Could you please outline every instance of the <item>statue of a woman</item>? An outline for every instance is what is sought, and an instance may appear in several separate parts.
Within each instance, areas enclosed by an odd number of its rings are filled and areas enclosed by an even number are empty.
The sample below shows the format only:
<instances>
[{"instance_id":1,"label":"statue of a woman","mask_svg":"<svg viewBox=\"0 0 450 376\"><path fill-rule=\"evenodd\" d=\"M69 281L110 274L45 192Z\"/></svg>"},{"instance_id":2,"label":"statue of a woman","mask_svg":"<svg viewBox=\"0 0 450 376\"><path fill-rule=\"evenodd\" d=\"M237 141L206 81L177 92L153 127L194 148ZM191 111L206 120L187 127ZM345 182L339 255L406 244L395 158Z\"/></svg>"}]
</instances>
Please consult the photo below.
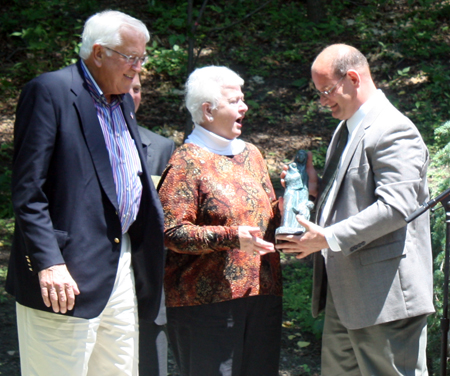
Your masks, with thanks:
<instances>
[{"instance_id":1,"label":"statue of a woman","mask_svg":"<svg viewBox=\"0 0 450 376\"><path fill-rule=\"evenodd\" d=\"M283 211L281 226L276 231L276 235L283 234L302 234L306 229L298 223L296 219L296 215L299 214L309 221L310 215L310 210L314 207L314 203L309 200L308 181L308 176L306 170L307 152L299 149L293 162L289 164L289 168L285 177L285 187Z\"/></svg>"}]
</instances>

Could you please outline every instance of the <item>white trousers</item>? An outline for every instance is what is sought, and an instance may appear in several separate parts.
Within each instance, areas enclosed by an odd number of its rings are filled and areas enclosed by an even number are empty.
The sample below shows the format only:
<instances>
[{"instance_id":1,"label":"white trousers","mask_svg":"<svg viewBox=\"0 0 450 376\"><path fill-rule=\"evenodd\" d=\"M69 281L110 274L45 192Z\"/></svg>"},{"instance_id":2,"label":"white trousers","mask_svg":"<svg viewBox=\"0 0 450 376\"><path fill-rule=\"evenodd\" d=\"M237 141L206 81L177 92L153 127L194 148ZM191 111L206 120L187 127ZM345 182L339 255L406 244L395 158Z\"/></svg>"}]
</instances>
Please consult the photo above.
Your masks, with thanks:
<instances>
[{"instance_id":1,"label":"white trousers","mask_svg":"<svg viewBox=\"0 0 450 376\"><path fill-rule=\"evenodd\" d=\"M17 303L16 308L18 329L21 370L23 376L117 376L121 375L138 376L138 327L137 304L134 283L134 278L131 262L131 246L129 237L126 233L122 238L122 248L115 283L109 301L100 316L92 319L85 319L61 315L28 308Z\"/></svg>"}]
</instances>

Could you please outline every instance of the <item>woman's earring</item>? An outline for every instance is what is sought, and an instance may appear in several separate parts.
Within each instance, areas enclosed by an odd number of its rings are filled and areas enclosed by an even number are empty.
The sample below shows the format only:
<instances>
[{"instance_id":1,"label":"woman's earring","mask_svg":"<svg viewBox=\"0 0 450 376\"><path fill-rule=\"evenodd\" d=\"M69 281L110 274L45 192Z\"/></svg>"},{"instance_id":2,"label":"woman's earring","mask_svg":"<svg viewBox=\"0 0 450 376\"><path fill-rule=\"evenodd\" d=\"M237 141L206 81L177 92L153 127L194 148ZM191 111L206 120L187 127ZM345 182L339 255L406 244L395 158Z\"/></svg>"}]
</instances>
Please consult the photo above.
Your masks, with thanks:
<instances>
[{"instance_id":1,"label":"woman's earring","mask_svg":"<svg viewBox=\"0 0 450 376\"><path fill-rule=\"evenodd\" d=\"M208 120L212 122L213 121L213 117L211 115L210 117L209 115Z\"/></svg>"}]
</instances>

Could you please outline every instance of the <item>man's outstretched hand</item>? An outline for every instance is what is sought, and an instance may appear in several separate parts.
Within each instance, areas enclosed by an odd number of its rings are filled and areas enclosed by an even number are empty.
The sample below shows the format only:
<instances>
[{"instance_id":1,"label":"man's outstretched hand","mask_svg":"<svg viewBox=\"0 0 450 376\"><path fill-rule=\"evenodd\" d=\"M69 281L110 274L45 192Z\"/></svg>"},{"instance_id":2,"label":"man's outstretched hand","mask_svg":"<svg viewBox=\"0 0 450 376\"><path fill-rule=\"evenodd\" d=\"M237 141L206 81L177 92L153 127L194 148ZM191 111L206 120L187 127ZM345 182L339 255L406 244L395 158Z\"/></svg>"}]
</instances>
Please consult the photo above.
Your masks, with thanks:
<instances>
[{"instance_id":1,"label":"man's outstretched hand","mask_svg":"<svg viewBox=\"0 0 450 376\"><path fill-rule=\"evenodd\" d=\"M276 239L284 242L275 246L277 250L280 250L286 253L296 254L296 259L302 259L313 253L329 247L325 237L323 228L307 220L298 214L295 219L305 228L305 232L300 235L277 235Z\"/></svg>"}]
</instances>

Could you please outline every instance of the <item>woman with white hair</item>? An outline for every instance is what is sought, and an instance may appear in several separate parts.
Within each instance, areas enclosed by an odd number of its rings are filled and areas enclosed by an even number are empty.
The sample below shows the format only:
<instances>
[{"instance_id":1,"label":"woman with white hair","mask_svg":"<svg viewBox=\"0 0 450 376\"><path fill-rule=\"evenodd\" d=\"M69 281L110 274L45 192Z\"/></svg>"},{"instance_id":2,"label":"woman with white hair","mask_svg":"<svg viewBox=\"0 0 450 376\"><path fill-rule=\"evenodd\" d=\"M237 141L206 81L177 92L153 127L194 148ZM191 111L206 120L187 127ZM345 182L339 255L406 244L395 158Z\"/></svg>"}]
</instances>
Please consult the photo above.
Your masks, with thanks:
<instances>
[{"instance_id":1,"label":"woman with white hair","mask_svg":"<svg viewBox=\"0 0 450 376\"><path fill-rule=\"evenodd\" d=\"M243 376L278 375L281 329L282 285L279 255L274 248L274 231L281 221L275 195L263 158L256 147L237 138L241 133L243 120L248 109L241 88L244 82L236 73L225 67L210 66L194 70L186 84L186 105L196 126L183 145L175 151L163 176L159 192L165 215L165 244L168 249L165 277L165 287L169 336L177 363L183 376L212 376L216 375Z\"/></svg>"}]
</instances>

